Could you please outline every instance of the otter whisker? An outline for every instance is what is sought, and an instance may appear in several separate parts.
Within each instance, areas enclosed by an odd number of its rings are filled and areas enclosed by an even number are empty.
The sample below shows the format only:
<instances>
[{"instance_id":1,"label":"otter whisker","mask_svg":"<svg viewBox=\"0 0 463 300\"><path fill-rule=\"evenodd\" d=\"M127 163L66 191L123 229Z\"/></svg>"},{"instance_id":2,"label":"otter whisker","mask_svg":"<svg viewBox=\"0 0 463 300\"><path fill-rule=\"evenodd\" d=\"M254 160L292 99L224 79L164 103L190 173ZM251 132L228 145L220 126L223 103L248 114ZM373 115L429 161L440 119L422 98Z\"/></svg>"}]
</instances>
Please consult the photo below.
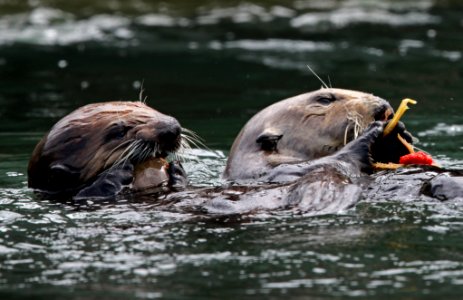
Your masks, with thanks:
<instances>
[{"instance_id":1,"label":"otter whisker","mask_svg":"<svg viewBox=\"0 0 463 300\"><path fill-rule=\"evenodd\" d=\"M196 138L202 140L202 138L195 132L194 131L187 128L182 127L182 132L183 132L187 133Z\"/></svg>"},{"instance_id":2,"label":"otter whisker","mask_svg":"<svg viewBox=\"0 0 463 300\"><path fill-rule=\"evenodd\" d=\"M141 160L143 161L149 159L151 156L152 158L154 153L152 149L153 148L147 147L146 147L142 156L141 155Z\"/></svg>"},{"instance_id":3,"label":"otter whisker","mask_svg":"<svg viewBox=\"0 0 463 300\"><path fill-rule=\"evenodd\" d=\"M189 149L193 148L190 146L192 145L197 148L201 148L196 142L194 139L186 135L182 135L182 139L187 143Z\"/></svg>"},{"instance_id":4,"label":"otter whisker","mask_svg":"<svg viewBox=\"0 0 463 300\"><path fill-rule=\"evenodd\" d=\"M187 149L187 150L192 148L188 141L186 139L182 139L180 143L180 150L184 150Z\"/></svg>"},{"instance_id":5,"label":"otter whisker","mask_svg":"<svg viewBox=\"0 0 463 300\"><path fill-rule=\"evenodd\" d=\"M114 164L117 165L124 165L129 159L133 154L133 153L137 151L140 146L138 145L141 143L137 142L132 145L132 147L128 148L131 150L127 151L127 152L118 164Z\"/></svg>"},{"instance_id":6,"label":"otter whisker","mask_svg":"<svg viewBox=\"0 0 463 300\"><path fill-rule=\"evenodd\" d=\"M348 123L345 129L344 136L344 147L347 143L347 139L348 131L350 124Z\"/></svg>"},{"instance_id":7,"label":"otter whisker","mask_svg":"<svg viewBox=\"0 0 463 300\"><path fill-rule=\"evenodd\" d=\"M357 122L355 123L354 132L354 139L357 139L361 130L361 127L359 123Z\"/></svg>"},{"instance_id":8,"label":"otter whisker","mask_svg":"<svg viewBox=\"0 0 463 300\"><path fill-rule=\"evenodd\" d=\"M189 143L186 138L182 135L182 139L181 139L179 147L177 151L177 152L172 153L169 155L171 155L173 160L179 160L182 162L186 162L185 155L188 150L192 149L191 145Z\"/></svg>"},{"instance_id":9,"label":"otter whisker","mask_svg":"<svg viewBox=\"0 0 463 300\"><path fill-rule=\"evenodd\" d=\"M182 128L182 132L181 136L186 139L194 145L195 147L200 148L204 148L208 149L208 147L204 144L204 140L195 132L191 130L186 128Z\"/></svg>"},{"instance_id":10,"label":"otter whisker","mask_svg":"<svg viewBox=\"0 0 463 300\"><path fill-rule=\"evenodd\" d=\"M203 148L208 149L208 148L200 139L193 136L187 135L189 134L184 134L182 133L181 135L182 139L186 141L190 144L191 144L195 147L200 149Z\"/></svg>"},{"instance_id":11,"label":"otter whisker","mask_svg":"<svg viewBox=\"0 0 463 300\"><path fill-rule=\"evenodd\" d=\"M321 78L310 66L310 65L307 64L308 69L309 69L314 76L322 83L322 88L329 88L328 86Z\"/></svg>"},{"instance_id":12,"label":"otter whisker","mask_svg":"<svg viewBox=\"0 0 463 300\"><path fill-rule=\"evenodd\" d=\"M115 152L121 148L126 147L126 145L134 142L134 140L132 139L125 141L118 145L118 146L111 150L107 156L108 157L109 157Z\"/></svg>"},{"instance_id":13,"label":"otter whisker","mask_svg":"<svg viewBox=\"0 0 463 300\"><path fill-rule=\"evenodd\" d=\"M181 143L181 144L176 154L180 154L180 155L186 152L187 151L192 149L192 148L189 143L185 140L184 139Z\"/></svg>"},{"instance_id":14,"label":"otter whisker","mask_svg":"<svg viewBox=\"0 0 463 300\"><path fill-rule=\"evenodd\" d=\"M144 104L146 104L147 96L144 96L143 94L145 90L143 86L144 84L144 79L143 79L140 85L139 100L141 102Z\"/></svg>"},{"instance_id":15,"label":"otter whisker","mask_svg":"<svg viewBox=\"0 0 463 300\"><path fill-rule=\"evenodd\" d=\"M101 173L105 176L111 172L113 170L119 167L119 166L123 166L127 161L130 154L132 152L138 147L139 141L134 141L132 140L130 145L123 151L112 165L103 173ZM104 166L106 167L107 162Z\"/></svg>"},{"instance_id":16,"label":"otter whisker","mask_svg":"<svg viewBox=\"0 0 463 300\"><path fill-rule=\"evenodd\" d=\"M127 151L131 148L136 141L131 140L123 143L111 151L107 157L109 158L118 150L127 144L129 144L119 155L112 164L110 168L108 169L112 169L116 163L120 161L124 156ZM111 164L111 162L107 160L105 163L104 168L106 168L108 164Z\"/></svg>"},{"instance_id":17,"label":"otter whisker","mask_svg":"<svg viewBox=\"0 0 463 300\"><path fill-rule=\"evenodd\" d=\"M135 140L122 152L110 168L109 167L110 170L118 167L125 164L127 161L140 145L141 141L137 140Z\"/></svg>"},{"instance_id":18,"label":"otter whisker","mask_svg":"<svg viewBox=\"0 0 463 300\"><path fill-rule=\"evenodd\" d=\"M182 133L180 142L178 150L176 153L172 153L172 158L175 160L180 160L181 162L185 162L189 160L190 157L187 155L187 151L193 149L192 145L196 148L200 149L203 148L208 148L202 142L200 137L197 134L190 130L186 129L185 132L189 132L187 133L194 135L192 136Z\"/></svg>"},{"instance_id":19,"label":"otter whisker","mask_svg":"<svg viewBox=\"0 0 463 300\"><path fill-rule=\"evenodd\" d=\"M133 161L134 163L138 163L144 160L142 156L145 146L146 146L144 142L143 144L143 141L140 141L140 143L138 143L137 147L136 147L127 155L126 160L124 163L128 161L129 160Z\"/></svg>"},{"instance_id":20,"label":"otter whisker","mask_svg":"<svg viewBox=\"0 0 463 300\"><path fill-rule=\"evenodd\" d=\"M171 159L176 161L180 161L183 163L187 161L187 155L186 151L192 148L187 144L184 145L182 145L177 152L169 154L171 155Z\"/></svg>"},{"instance_id":21,"label":"otter whisker","mask_svg":"<svg viewBox=\"0 0 463 300\"><path fill-rule=\"evenodd\" d=\"M181 161L183 163L186 161L184 156L182 155L177 154L179 153L172 153L169 155L171 155L170 159L173 161Z\"/></svg>"},{"instance_id":22,"label":"otter whisker","mask_svg":"<svg viewBox=\"0 0 463 300\"><path fill-rule=\"evenodd\" d=\"M145 160L154 154L152 147L149 147L151 146L145 144L145 145L142 146L139 152L140 153L136 153L136 157L132 158L138 162L140 162Z\"/></svg>"},{"instance_id":23,"label":"otter whisker","mask_svg":"<svg viewBox=\"0 0 463 300\"><path fill-rule=\"evenodd\" d=\"M150 149L149 148L150 155L156 155L159 151L160 153L160 148L158 144L154 144L149 147Z\"/></svg>"},{"instance_id":24,"label":"otter whisker","mask_svg":"<svg viewBox=\"0 0 463 300\"><path fill-rule=\"evenodd\" d=\"M125 146L125 148L118 156L112 164L112 166L107 170L111 170L120 167L130 161L135 164L140 163L150 158L160 154L164 151L158 143L148 143L141 140L132 140L123 143L123 144L112 150L111 155ZM178 141L176 147L177 151L168 154L174 156L174 159L179 159L184 162L186 157L182 154L187 150L192 148L192 146L199 148L205 147L199 136L194 132L188 129L183 128L182 131L181 137ZM108 166L111 162L107 162Z\"/></svg>"},{"instance_id":25,"label":"otter whisker","mask_svg":"<svg viewBox=\"0 0 463 300\"><path fill-rule=\"evenodd\" d=\"M349 111L347 115L347 121L348 121L344 134L344 145L345 145L349 142L347 141L349 129L351 124L353 125L353 140L357 139L360 134L364 131L365 127L366 126L362 125L364 123L363 118L364 117L357 112L355 112Z\"/></svg>"},{"instance_id":26,"label":"otter whisker","mask_svg":"<svg viewBox=\"0 0 463 300\"><path fill-rule=\"evenodd\" d=\"M133 153L133 156L130 157L130 159L137 163L143 162L151 157L153 157L159 152L158 147L158 145L156 144L145 143L141 142L139 147L138 147L136 152Z\"/></svg>"}]
</instances>

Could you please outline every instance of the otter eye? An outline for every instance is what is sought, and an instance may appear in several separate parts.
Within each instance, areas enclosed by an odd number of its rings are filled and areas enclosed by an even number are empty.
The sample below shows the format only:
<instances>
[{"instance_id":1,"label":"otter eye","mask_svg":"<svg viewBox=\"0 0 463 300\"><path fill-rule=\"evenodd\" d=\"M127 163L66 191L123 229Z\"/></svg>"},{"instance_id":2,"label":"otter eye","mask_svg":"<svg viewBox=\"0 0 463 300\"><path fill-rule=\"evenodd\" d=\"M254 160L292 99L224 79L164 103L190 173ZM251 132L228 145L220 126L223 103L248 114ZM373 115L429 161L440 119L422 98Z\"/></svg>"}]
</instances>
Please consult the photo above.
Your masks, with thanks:
<instances>
[{"instance_id":1,"label":"otter eye","mask_svg":"<svg viewBox=\"0 0 463 300\"><path fill-rule=\"evenodd\" d=\"M332 103L336 100L336 97L333 95L320 95L314 100L320 104L324 105L328 105Z\"/></svg>"},{"instance_id":2,"label":"otter eye","mask_svg":"<svg viewBox=\"0 0 463 300\"><path fill-rule=\"evenodd\" d=\"M274 135L264 134L260 136L259 136L256 141L260 146L261 150L266 151L276 151L278 142L282 137L284 135Z\"/></svg>"},{"instance_id":3,"label":"otter eye","mask_svg":"<svg viewBox=\"0 0 463 300\"><path fill-rule=\"evenodd\" d=\"M108 129L108 134L107 132L106 139L107 141L115 139L120 139L124 138L130 127L126 126L123 124L114 124L113 126Z\"/></svg>"}]
</instances>

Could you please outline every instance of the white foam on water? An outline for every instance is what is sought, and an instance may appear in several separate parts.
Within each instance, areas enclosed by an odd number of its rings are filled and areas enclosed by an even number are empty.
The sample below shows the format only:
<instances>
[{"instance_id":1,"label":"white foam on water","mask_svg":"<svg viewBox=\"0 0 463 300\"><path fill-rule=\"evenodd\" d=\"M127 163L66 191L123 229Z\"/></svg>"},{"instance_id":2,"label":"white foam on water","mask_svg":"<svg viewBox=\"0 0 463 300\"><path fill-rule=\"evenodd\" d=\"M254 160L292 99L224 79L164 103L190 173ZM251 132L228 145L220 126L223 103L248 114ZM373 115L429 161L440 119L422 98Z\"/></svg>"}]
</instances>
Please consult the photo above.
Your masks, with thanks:
<instances>
[{"instance_id":1,"label":"white foam on water","mask_svg":"<svg viewBox=\"0 0 463 300\"><path fill-rule=\"evenodd\" d=\"M440 18L424 12L419 12L413 11L405 13L397 13L386 10L373 8L372 10L364 7L351 7L349 8L342 8L333 10L329 12L309 12L301 15L291 20L291 25L296 28L315 26L324 24L328 24L338 28L342 28L354 24L363 23L380 24L394 26L403 26L416 25L435 24L440 22Z\"/></svg>"},{"instance_id":2,"label":"white foam on water","mask_svg":"<svg viewBox=\"0 0 463 300\"><path fill-rule=\"evenodd\" d=\"M463 135L463 125L461 124L453 124L439 123L434 127L432 128L418 133L418 136L424 137L425 136L443 136L441 135L454 136Z\"/></svg>"},{"instance_id":3,"label":"white foam on water","mask_svg":"<svg viewBox=\"0 0 463 300\"><path fill-rule=\"evenodd\" d=\"M80 42L91 41L104 41L116 38L119 39L130 39L134 35L128 27L132 21L129 18L115 15L96 15L86 19L78 20L71 14L56 9L46 8L36 8L29 13L6 16L0 19L0 45L6 45L16 43L24 43L42 45L67 45Z\"/></svg>"},{"instance_id":4,"label":"white foam on water","mask_svg":"<svg viewBox=\"0 0 463 300\"><path fill-rule=\"evenodd\" d=\"M174 26L178 24L178 21L174 18L170 16L161 14L156 14L152 13L154 14L148 14L140 16L135 19L135 22L141 25L147 26L166 27L170 27Z\"/></svg>"},{"instance_id":5,"label":"white foam on water","mask_svg":"<svg viewBox=\"0 0 463 300\"><path fill-rule=\"evenodd\" d=\"M332 44L325 42L318 42L299 40L273 39L268 39L266 40L239 40L227 42L223 43L223 48L232 49L240 49L254 51L266 51L289 52L296 52L319 51L328 51L333 49Z\"/></svg>"},{"instance_id":6,"label":"white foam on water","mask_svg":"<svg viewBox=\"0 0 463 300\"><path fill-rule=\"evenodd\" d=\"M422 0L418 1L414 0L408 0L396 1L392 0L375 1L353 0L335 1L337 0L299 0L294 2L294 6L298 9L313 9L324 10L333 9L340 6L345 8L347 7L366 6L372 8L382 9L387 10L402 11L411 9L420 11L429 9L433 6L434 2L433 0Z\"/></svg>"}]
</instances>

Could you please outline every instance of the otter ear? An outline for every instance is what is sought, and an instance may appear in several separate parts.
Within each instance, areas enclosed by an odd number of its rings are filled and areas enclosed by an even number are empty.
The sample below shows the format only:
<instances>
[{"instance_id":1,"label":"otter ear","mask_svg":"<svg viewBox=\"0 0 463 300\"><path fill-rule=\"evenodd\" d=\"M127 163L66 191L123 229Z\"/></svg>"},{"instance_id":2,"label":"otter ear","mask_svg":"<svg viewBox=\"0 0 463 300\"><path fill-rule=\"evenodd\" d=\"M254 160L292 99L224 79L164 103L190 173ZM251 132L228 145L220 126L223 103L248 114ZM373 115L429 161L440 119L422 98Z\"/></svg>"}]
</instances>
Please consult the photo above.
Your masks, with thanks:
<instances>
[{"instance_id":1,"label":"otter ear","mask_svg":"<svg viewBox=\"0 0 463 300\"><path fill-rule=\"evenodd\" d=\"M283 135L274 134L266 133L262 133L256 140L256 141L260 146L261 150L268 151L276 151L278 142L282 137Z\"/></svg>"}]
</instances>

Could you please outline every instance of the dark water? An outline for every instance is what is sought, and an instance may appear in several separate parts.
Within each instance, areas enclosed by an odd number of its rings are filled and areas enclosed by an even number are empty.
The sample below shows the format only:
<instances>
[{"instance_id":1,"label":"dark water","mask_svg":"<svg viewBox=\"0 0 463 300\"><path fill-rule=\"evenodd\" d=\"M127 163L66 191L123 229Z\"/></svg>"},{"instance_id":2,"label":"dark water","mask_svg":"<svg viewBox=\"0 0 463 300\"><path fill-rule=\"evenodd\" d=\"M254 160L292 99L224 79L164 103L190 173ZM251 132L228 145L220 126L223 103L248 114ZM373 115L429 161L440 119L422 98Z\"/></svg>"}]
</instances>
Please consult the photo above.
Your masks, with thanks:
<instances>
[{"instance_id":1,"label":"dark water","mask_svg":"<svg viewBox=\"0 0 463 300\"><path fill-rule=\"evenodd\" d=\"M280 99L318 88L322 85L307 69L307 63L326 81L337 87L368 91L387 99L396 107L402 98L411 97L420 101L405 117L406 126L420 138L420 146L433 154L442 165L463 166L463 6L460 1L257 1L251 2L227 1L101 1L3 0L0 6L0 298L71 299L227 299L266 298L324 299L331 298L400 299L459 299L463 293L463 206L459 203L391 202L362 203L343 214L314 217L280 213L260 216L241 224L193 223L187 216L156 211L151 203L122 203L94 211L78 211L71 207L37 200L26 187L26 167L29 156L36 142L60 117L83 104L102 100L137 99L142 85L151 106L177 117L183 125L203 136L211 151L195 150L187 167L194 185L218 184L227 151L240 128L259 109Z\"/></svg>"}]
</instances>

